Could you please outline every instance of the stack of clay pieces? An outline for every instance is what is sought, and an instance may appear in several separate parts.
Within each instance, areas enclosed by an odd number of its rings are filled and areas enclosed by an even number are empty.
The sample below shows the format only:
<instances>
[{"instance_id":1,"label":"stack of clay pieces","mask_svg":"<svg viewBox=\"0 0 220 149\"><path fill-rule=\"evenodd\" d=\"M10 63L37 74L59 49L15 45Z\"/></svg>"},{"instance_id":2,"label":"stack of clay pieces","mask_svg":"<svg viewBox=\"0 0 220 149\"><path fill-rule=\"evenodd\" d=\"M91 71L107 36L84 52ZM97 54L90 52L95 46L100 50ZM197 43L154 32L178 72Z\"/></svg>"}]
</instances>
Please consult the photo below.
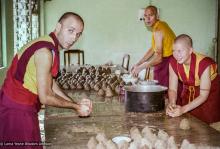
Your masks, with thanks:
<instances>
[{"instance_id":1,"label":"stack of clay pieces","mask_svg":"<svg viewBox=\"0 0 220 149\"><path fill-rule=\"evenodd\" d=\"M165 131L161 130L159 130L157 136L154 132L153 134L153 130L147 126L143 128L141 132L139 131L137 127L132 127L130 131L130 135L132 140L133 140L130 144L129 148L127 149L176 149L178 148L176 144L173 136L169 137L169 136Z\"/></svg>"},{"instance_id":2,"label":"stack of clay pieces","mask_svg":"<svg viewBox=\"0 0 220 149\"><path fill-rule=\"evenodd\" d=\"M102 133L97 134L96 139L95 137L91 137L87 145L88 149L179 149L177 148L184 149L217 149L219 147L200 146L202 147L189 143L189 141L185 139L184 139L179 147L178 146L175 141L173 136L169 136L164 130L159 129L159 130L156 135L156 131L147 126L146 126L142 129L141 133L137 127L132 127L130 130L130 136L132 140L130 143L126 142L127 141L122 141L117 144L113 143L112 141L107 139L106 134Z\"/></svg>"},{"instance_id":3,"label":"stack of clay pieces","mask_svg":"<svg viewBox=\"0 0 220 149\"><path fill-rule=\"evenodd\" d=\"M111 139L109 141L107 138L105 134L106 133L99 133L95 136L97 137L91 137L90 140L89 140L87 145L88 149L118 149L117 145L114 143L113 143Z\"/></svg>"}]
</instances>

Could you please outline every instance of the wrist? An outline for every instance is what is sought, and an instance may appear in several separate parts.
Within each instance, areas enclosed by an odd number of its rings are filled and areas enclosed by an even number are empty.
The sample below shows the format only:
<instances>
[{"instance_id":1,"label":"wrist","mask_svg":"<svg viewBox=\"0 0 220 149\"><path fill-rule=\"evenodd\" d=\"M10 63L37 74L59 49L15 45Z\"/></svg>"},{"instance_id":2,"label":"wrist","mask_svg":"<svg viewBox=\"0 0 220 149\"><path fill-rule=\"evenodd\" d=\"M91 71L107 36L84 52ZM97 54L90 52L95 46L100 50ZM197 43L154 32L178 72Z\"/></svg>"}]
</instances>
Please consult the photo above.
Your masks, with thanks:
<instances>
[{"instance_id":1,"label":"wrist","mask_svg":"<svg viewBox=\"0 0 220 149\"><path fill-rule=\"evenodd\" d=\"M171 98L168 99L169 103L168 104L172 105L176 105L176 100L174 99L169 99Z\"/></svg>"},{"instance_id":2,"label":"wrist","mask_svg":"<svg viewBox=\"0 0 220 149\"><path fill-rule=\"evenodd\" d=\"M140 62L136 63L134 66L136 67L140 65L142 63Z\"/></svg>"},{"instance_id":3,"label":"wrist","mask_svg":"<svg viewBox=\"0 0 220 149\"><path fill-rule=\"evenodd\" d=\"M181 110L183 114L188 112L188 110L187 106L182 106L182 109Z\"/></svg>"},{"instance_id":4,"label":"wrist","mask_svg":"<svg viewBox=\"0 0 220 149\"><path fill-rule=\"evenodd\" d=\"M74 110L78 111L80 109L80 105L76 103L72 103L73 105L72 106Z\"/></svg>"},{"instance_id":5,"label":"wrist","mask_svg":"<svg viewBox=\"0 0 220 149\"><path fill-rule=\"evenodd\" d=\"M149 62L145 62L144 64L145 68L149 68L150 67L150 63Z\"/></svg>"},{"instance_id":6,"label":"wrist","mask_svg":"<svg viewBox=\"0 0 220 149\"><path fill-rule=\"evenodd\" d=\"M139 67L140 70L144 70L143 69L147 68L147 62L143 62L145 63L142 63Z\"/></svg>"}]
</instances>

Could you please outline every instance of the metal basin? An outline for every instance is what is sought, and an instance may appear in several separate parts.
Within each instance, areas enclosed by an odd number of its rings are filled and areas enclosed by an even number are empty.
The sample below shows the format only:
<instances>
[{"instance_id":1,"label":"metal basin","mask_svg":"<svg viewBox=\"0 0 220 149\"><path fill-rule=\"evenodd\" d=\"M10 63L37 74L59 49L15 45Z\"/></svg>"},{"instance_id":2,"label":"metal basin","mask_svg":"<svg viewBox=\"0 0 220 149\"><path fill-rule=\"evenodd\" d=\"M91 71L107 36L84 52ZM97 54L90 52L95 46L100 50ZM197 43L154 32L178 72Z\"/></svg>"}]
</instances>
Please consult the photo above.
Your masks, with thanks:
<instances>
[{"instance_id":1,"label":"metal basin","mask_svg":"<svg viewBox=\"0 0 220 149\"><path fill-rule=\"evenodd\" d=\"M126 111L131 112L154 112L159 111L164 109L165 103L164 96L167 89L168 88L163 86L157 85L145 85L147 86L139 85L134 85L132 86L126 86L124 87L125 91L125 106Z\"/></svg>"}]
</instances>

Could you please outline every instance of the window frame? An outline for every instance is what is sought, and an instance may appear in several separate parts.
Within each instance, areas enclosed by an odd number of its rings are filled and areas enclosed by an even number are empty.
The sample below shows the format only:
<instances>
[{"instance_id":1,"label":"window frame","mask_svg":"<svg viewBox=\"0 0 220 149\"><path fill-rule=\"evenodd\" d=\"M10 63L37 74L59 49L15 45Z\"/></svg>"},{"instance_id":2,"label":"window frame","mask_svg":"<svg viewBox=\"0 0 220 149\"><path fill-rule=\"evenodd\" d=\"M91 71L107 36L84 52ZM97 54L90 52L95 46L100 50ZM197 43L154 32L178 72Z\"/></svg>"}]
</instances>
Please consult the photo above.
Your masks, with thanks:
<instances>
[{"instance_id":1,"label":"window frame","mask_svg":"<svg viewBox=\"0 0 220 149\"><path fill-rule=\"evenodd\" d=\"M3 63L3 46L2 41L3 43L2 38L3 34L2 33L2 16L3 18L2 13L2 5L0 0L0 17L1 15L0 24L0 68L4 66Z\"/></svg>"}]
</instances>

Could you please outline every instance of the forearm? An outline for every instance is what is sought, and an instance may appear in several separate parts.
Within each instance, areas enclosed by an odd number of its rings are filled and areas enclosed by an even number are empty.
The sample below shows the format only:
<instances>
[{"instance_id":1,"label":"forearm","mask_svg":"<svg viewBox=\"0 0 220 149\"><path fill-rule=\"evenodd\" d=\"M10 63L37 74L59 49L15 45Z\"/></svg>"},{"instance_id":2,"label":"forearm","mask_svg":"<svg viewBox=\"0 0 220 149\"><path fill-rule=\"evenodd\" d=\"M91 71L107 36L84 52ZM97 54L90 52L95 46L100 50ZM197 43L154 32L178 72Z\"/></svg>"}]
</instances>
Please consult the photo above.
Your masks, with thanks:
<instances>
[{"instance_id":1,"label":"forearm","mask_svg":"<svg viewBox=\"0 0 220 149\"><path fill-rule=\"evenodd\" d=\"M75 103L69 96L65 94L62 90L57 84L55 80L53 80L53 85L52 89L54 93L65 99L65 100L72 101Z\"/></svg>"},{"instance_id":2,"label":"forearm","mask_svg":"<svg viewBox=\"0 0 220 149\"><path fill-rule=\"evenodd\" d=\"M148 68L155 65L159 64L161 61L162 60L159 55L153 55L152 59L151 59L148 61L144 62L141 64L139 66L141 70L144 69Z\"/></svg>"},{"instance_id":3,"label":"forearm","mask_svg":"<svg viewBox=\"0 0 220 149\"><path fill-rule=\"evenodd\" d=\"M162 62L162 55L158 53L154 53L152 57L148 62L148 67L157 65L158 64Z\"/></svg>"},{"instance_id":4,"label":"forearm","mask_svg":"<svg viewBox=\"0 0 220 149\"><path fill-rule=\"evenodd\" d=\"M201 95L201 94L191 102L188 104L182 107L183 109L183 113L186 113L196 108L206 101L208 96L206 95Z\"/></svg>"},{"instance_id":5,"label":"forearm","mask_svg":"<svg viewBox=\"0 0 220 149\"><path fill-rule=\"evenodd\" d=\"M70 101L66 100L58 95L54 93L51 93L44 96L45 97L40 97L40 101L43 102L41 103L46 105L53 106L63 108L68 108L76 110L80 107L79 106L77 103Z\"/></svg>"},{"instance_id":6,"label":"forearm","mask_svg":"<svg viewBox=\"0 0 220 149\"><path fill-rule=\"evenodd\" d=\"M139 65L140 65L148 60L153 54L154 53L152 49L150 48L145 54L143 58L136 64Z\"/></svg>"},{"instance_id":7,"label":"forearm","mask_svg":"<svg viewBox=\"0 0 220 149\"><path fill-rule=\"evenodd\" d=\"M168 101L170 105L176 105L177 97L177 92L174 90L169 89L168 91L168 95L169 99Z\"/></svg>"},{"instance_id":8,"label":"forearm","mask_svg":"<svg viewBox=\"0 0 220 149\"><path fill-rule=\"evenodd\" d=\"M196 108L206 101L209 95L211 86L210 71L210 67L208 67L208 69L207 67L201 76L200 88L200 92L199 96L194 99L193 101L188 104L184 106L183 107L183 112L185 113L192 110Z\"/></svg>"}]
</instances>

